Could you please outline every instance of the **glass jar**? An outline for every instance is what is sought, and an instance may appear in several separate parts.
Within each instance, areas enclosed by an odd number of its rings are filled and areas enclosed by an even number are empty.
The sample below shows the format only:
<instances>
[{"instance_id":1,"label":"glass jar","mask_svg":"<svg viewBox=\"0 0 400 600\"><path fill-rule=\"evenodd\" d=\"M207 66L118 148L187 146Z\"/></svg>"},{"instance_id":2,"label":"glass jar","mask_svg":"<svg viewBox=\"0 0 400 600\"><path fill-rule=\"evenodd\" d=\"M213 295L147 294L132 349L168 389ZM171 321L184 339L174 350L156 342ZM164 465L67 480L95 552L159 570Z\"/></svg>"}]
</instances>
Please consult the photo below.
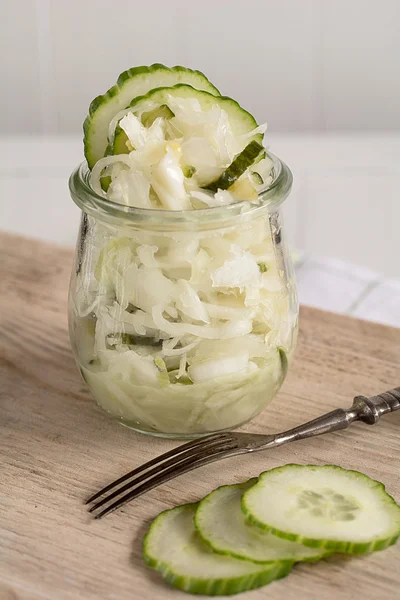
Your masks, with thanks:
<instances>
[{"instance_id":1,"label":"glass jar","mask_svg":"<svg viewBox=\"0 0 400 600\"><path fill-rule=\"evenodd\" d=\"M253 418L271 402L285 379L297 339L298 307L294 275L283 233L280 206L291 190L292 176L285 164L271 155L274 165L274 181L256 202L241 202L222 207L187 211L166 211L133 208L114 203L96 194L90 186L90 174L83 164L70 177L71 196L83 211L70 287L69 324L72 347L79 368L97 403L121 423L143 433L167 437L195 437L238 427Z\"/></svg>"}]
</instances>

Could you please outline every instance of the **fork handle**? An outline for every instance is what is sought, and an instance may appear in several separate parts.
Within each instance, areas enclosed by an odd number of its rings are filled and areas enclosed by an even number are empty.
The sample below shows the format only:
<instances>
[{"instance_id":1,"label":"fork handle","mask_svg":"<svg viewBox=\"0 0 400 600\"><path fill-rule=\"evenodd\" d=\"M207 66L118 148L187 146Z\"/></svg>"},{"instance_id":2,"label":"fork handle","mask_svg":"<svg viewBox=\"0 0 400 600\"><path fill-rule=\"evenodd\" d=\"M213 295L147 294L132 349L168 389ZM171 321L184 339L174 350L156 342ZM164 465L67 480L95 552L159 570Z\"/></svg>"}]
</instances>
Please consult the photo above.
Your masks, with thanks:
<instances>
[{"instance_id":1,"label":"fork handle","mask_svg":"<svg viewBox=\"0 0 400 600\"><path fill-rule=\"evenodd\" d=\"M370 398L363 396L355 396L352 407L348 409L336 409L304 424L282 433L276 435L271 445L275 446L332 432L348 428L355 421L361 421L370 425L377 423L382 415L395 411L400 409L400 387L391 390Z\"/></svg>"}]
</instances>

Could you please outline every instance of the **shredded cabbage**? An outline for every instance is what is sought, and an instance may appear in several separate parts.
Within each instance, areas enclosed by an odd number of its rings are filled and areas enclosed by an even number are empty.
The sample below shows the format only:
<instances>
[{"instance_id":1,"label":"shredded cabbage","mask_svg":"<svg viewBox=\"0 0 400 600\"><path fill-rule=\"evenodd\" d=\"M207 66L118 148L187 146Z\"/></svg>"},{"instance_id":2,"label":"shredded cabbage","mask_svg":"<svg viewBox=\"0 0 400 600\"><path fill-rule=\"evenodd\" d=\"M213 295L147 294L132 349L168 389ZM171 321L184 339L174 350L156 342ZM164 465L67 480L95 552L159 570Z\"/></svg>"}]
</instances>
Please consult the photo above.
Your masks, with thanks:
<instances>
[{"instance_id":1,"label":"shredded cabbage","mask_svg":"<svg viewBox=\"0 0 400 600\"><path fill-rule=\"evenodd\" d=\"M136 150L143 150L149 142L153 141L157 143L164 143L164 132L163 128L164 124L164 119L160 118L155 119L155 120L149 128L146 128L136 116L131 112L129 112L120 120L119 125L126 134L132 146Z\"/></svg>"},{"instance_id":2,"label":"shredded cabbage","mask_svg":"<svg viewBox=\"0 0 400 600\"><path fill-rule=\"evenodd\" d=\"M185 178L180 164L181 152L179 145L174 142L166 142L166 152L158 164L153 170L151 184L159 199L163 208L171 210L189 210L191 206L187 192L184 183Z\"/></svg>"},{"instance_id":3,"label":"shredded cabbage","mask_svg":"<svg viewBox=\"0 0 400 600\"><path fill-rule=\"evenodd\" d=\"M166 357L179 356L183 354L187 356L187 353L197 346L199 344L199 340L196 340L184 346L177 348L174 347L179 343L182 338L177 338L172 338L173 343L172 347L167 341L163 343L163 353Z\"/></svg>"},{"instance_id":4,"label":"shredded cabbage","mask_svg":"<svg viewBox=\"0 0 400 600\"><path fill-rule=\"evenodd\" d=\"M174 116L168 119L163 116L157 117L148 128L142 122L142 115L161 107L154 102L145 102L135 107L122 110L112 119L109 128L109 140L112 148L115 136L122 130L126 136L128 154L104 157L97 162L92 171L91 182L96 192L115 202L140 208L161 208L169 210L187 210L207 207L224 206L239 201L253 201L258 199L258 191L270 183L273 165L269 158L262 159L257 165L258 180L263 179L262 187L255 185L249 166L243 176L228 190L219 190L214 194L205 192L202 188L219 177L256 134L264 134L267 126L264 124L247 133L235 136L228 114L216 103L205 111L196 98L181 98L171 94L167 98L168 105ZM111 177L106 193L102 188L102 177ZM186 168L190 164L190 173L187 177Z\"/></svg>"},{"instance_id":5,"label":"shredded cabbage","mask_svg":"<svg viewBox=\"0 0 400 600\"><path fill-rule=\"evenodd\" d=\"M217 359L209 359L199 362L195 362L188 368L188 374L194 383L205 381L234 373L239 373L249 367L249 352L245 350L238 353L234 356L228 356ZM257 367L252 362L252 368Z\"/></svg>"},{"instance_id":6,"label":"shredded cabbage","mask_svg":"<svg viewBox=\"0 0 400 600\"><path fill-rule=\"evenodd\" d=\"M238 373L222 374L213 379L208 378L190 385L191 379L184 376L164 387L154 380L154 371L147 382L140 384L119 376L112 369L102 370L95 365L82 367L81 372L100 406L112 415L132 427L151 432L162 432L170 434L197 434L236 427L251 419L273 399L283 380L282 367L278 351L261 370L253 362L248 369L243 369Z\"/></svg>"},{"instance_id":7,"label":"shredded cabbage","mask_svg":"<svg viewBox=\"0 0 400 600\"><path fill-rule=\"evenodd\" d=\"M221 267L211 272L211 278L213 287L222 288L233 288L237 287L242 290L249 285L256 286L260 283L261 275L257 262L252 254L242 250L239 246L232 244L230 247L230 254L228 258Z\"/></svg>"},{"instance_id":8,"label":"shredded cabbage","mask_svg":"<svg viewBox=\"0 0 400 600\"><path fill-rule=\"evenodd\" d=\"M181 279L177 283L179 289L178 292L178 296L176 303L177 308L186 316L194 320L206 323L210 323L210 319L205 305L201 301L197 293L187 280Z\"/></svg>"},{"instance_id":9,"label":"shredded cabbage","mask_svg":"<svg viewBox=\"0 0 400 600\"><path fill-rule=\"evenodd\" d=\"M196 432L223 429L246 421L269 401L282 381L284 374L277 356L278 348L284 348L290 358L296 339L297 314L293 302L293 284L287 279L274 246L268 220L258 218L248 223L219 230L194 233L107 229L101 224L93 221L88 249L93 260L84 257L71 307L79 363L99 402L111 413L140 427L167 432ZM184 276L175 276L183 270ZM260 257L264 262L261 270Z\"/></svg>"}]
</instances>

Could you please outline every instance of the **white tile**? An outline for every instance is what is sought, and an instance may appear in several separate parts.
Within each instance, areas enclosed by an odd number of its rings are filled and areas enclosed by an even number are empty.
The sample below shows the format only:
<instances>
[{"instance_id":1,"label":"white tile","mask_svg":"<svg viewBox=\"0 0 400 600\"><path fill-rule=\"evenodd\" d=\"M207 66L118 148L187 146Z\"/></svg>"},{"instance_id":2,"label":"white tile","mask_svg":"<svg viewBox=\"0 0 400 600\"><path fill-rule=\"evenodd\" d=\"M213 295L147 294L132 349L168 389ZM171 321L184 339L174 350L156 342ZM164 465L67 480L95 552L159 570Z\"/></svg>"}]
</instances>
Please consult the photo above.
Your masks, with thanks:
<instances>
[{"instance_id":1,"label":"white tile","mask_svg":"<svg viewBox=\"0 0 400 600\"><path fill-rule=\"evenodd\" d=\"M350 247L350 252L336 253L337 248L327 244L332 231L337 229L347 207L340 206L336 212L336 197L332 206L327 206L327 202L331 201L330 181L344 182L342 196L346 203L353 204L362 191L362 187L368 186L369 177L381 176L388 179L389 195L384 201L382 215L388 211L387 206L389 202L389 212L396 209L400 204L396 199L396 188L400 174L400 136L392 134L296 134L267 134L267 141L271 150L288 164L293 173L294 179L293 192L284 205L284 214L287 225L289 242L296 247L318 255L332 253L345 259L360 262L360 257L354 250L354 231L347 243ZM396 244L397 238L392 230L386 249L373 245L378 251L375 255L375 261L372 266L379 270L385 270L383 263L387 261L387 247ZM364 255L361 262L368 265L370 259ZM359 191L357 182L361 179L363 183ZM319 231L313 231L311 227L317 227ZM357 184L351 184L354 177ZM359 210L357 204L353 210ZM327 240L324 232L328 233Z\"/></svg>"},{"instance_id":2,"label":"white tile","mask_svg":"<svg viewBox=\"0 0 400 600\"><path fill-rule=\"evenodd\" d=\"M363 319L377 322L393 326L400 327L400 280L394 281L389 280L378 285L367 294L353 310L352 315Z\"/></svg>"},{"instance_id":3,"label":"white tile","mask_svg":"<svg viewBox=\"0 0 400 600\"><path fill-rule=\"evenodd\" d=\"M355 281L362 283L363 285L367 285L375 281L380 277L379 273L369 268L354 264L348 261L326 256L312 256L307 262L308 267L312 266L325 272L341 278L344 280Z\"/></svg>"},{"instance_id":4,"label":"white tile","mask_svg":"<svg viewBox=\"0 0 400 600\"><path fill-rule=\"evenodd\" d=\"M0 47L0 54L2 58L0 65L0 74L2 85L0 97L0 133L22 133L26 134L40 132L41 126L40 93L38 80L39 76L39 67L36 28L35 0L7 0L0 3L0 20L1 24Z\"/></svg>"},{"instance_id":5,"label":"white tile","mask_svg":"<svg viewBox=\"0 0 400 600\"><path fill-rule=\"evenodd\" d=\"M304 130L315 127L315 104L318 100L314 88L314 61L313 56L314 36L318 31L313 8L314 4L312 0L295 1L291 0L248 0L244 3L237 0L218 2L214 0L204 0L196 6L196 10L182 10L180 17L181 30L179 34L186 37L186 46L184 62L204 71L223 93L236 99L261 122L269 121L270 131Z\"/></svg>"},{"instance_id":6,"label":"white tile","mask_svg":"<svg viewBox=\"0 0 400 600\"><path fill-rule=\"evenodd\" d=\"M368 286L376 278L376 274L367 269L358 268L344 262L330 259L311 259L305 261L296 271L299 299L300 303L310 306L345 314L351 308Z\"/></svg>"},{"instance_id":7,"label":"white tile","mask_svg":"<svg viewBox=\"0 0 400 600\"><path fill-rule=\"evenodd\" d=\"M391 130L400 128L400 37L399 33L400 17L400 4L398 0L381 0L377 2L367 2L363 0L325 0L321 1L323 21L321 57L323 92L323 107L326 129L345 130Z\"/></svg>"},{"instance_id":8,"label":"white tile","mask_svg":"<svg viewBox=\"0 0 400 600\"><path fill-rule=\"evenodd\" d=\"M400 211L400 175L375 176L367 171L341 174L309 175L306 203L303 207L303 250L312 255L328 255L369 267L389 277L400 278L400 269L399 252L400 248L399 233Z\"/></svg>"},{"instance_id":9,"label":"white tile","mask_svg":"<svg viewBox=\"0 0 400 600\"><path fill-rule=\"evenodd\" d=\"M0 206L0 229L19 234L65 245L74 246L77 238L80 211L70 198L66 178L60 177L42 176L44 177L32 177L18 178L0 177L0 196L2 200Z\"/></svg>"},{"instance_id":10,"label":"white tile","mask_svg":"<svg viewBox=\"0 0 400 600\"><path fill-rule=\"evenodd\" d=\"M55 77L55 69L52 44L53 34L51 23L51 0L36 0L35 4L36 10L36 24L38 60L39 64L38 82L40 95L41 129L41 133L58 133L58 108L56 100Z\"/></svg>"},{"instance_id":11,"label":"white tile","mask_svg":"<svg viewBox=\"0 0 400 600\"><path fill-rule=\"evenodd\" d=\"M33 172L33 174L50 175L55 174L68 177L73 168L83 160L83 143L81 134L54 136L0 136L0 175L5 172L19 170Z\"/></svg>"}]
</instances>

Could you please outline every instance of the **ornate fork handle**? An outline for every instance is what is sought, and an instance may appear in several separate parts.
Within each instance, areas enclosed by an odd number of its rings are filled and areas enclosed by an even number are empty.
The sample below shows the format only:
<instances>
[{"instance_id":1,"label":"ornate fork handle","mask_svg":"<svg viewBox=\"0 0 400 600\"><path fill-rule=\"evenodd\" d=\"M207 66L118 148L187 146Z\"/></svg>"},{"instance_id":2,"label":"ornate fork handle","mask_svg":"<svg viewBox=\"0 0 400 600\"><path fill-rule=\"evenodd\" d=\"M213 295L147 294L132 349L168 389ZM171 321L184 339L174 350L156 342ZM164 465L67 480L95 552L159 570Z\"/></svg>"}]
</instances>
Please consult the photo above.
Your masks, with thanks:
<instances>
[{"instance_id":1,"label":"ornate fork handle","mask_svg":"<svg viewBox=\"0 0 400 600\"><path fill-rule=\"evenodd\" d=\"M400 409L400 387L369 398L361 396L355 396L352 409L357 413L356 420L360 420L371 425L377 423L380 417L383 415Z\"/></svg>"},{"instance_id":2,"label":"ornate fork handle","mask_svg":"<svg viewBox=\"0 0 400 600\"><path fill-rule=\"evenodd\" d=\"M391 390L370 398L363 396L355 396L352 407L348 409L337 409L330 412L304 424L282 433L278 434L271 440L261 447L257 445L257 449L281 445L287 443L348 428L355 421L361 421L370 425L377 423L381 416L400 409L400 387Z\"/></svg>"}]
</instances>

